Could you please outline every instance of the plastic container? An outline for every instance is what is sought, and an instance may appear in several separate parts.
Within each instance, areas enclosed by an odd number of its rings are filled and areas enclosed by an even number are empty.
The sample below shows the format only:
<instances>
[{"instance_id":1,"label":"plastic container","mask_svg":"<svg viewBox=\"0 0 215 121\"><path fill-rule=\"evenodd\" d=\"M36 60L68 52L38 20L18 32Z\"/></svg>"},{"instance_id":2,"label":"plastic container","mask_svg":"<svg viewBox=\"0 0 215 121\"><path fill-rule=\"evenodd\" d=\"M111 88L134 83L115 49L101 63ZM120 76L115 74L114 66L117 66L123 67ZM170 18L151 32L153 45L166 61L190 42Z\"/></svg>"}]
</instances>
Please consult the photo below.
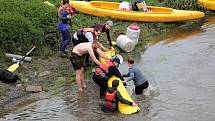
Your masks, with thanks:
<instances>
[{"instance_id":1,"label":"plastic container","mask_svg":"<svg viewBox=\"0 0 215 121\"><path fill-rule=\"evenodd\" d=\"M126 52L129 52L133 50L135 46L135 43L131 40L125 35L122 35L118 36L118 37L116 41L117 46L119 47Z\"/></svg>"},{"instance_id":2,"label":"plastic container","mask_svg":"<svg viewBox=\"0 0 215 121\"><path fill-rule=\"evenodd\" d=\"M126 33L127 37L135 43L135 45L138 43L140 31L140 27L136 25L132 24L128 26L127 29Z\"/></svg>"}]
</instances>

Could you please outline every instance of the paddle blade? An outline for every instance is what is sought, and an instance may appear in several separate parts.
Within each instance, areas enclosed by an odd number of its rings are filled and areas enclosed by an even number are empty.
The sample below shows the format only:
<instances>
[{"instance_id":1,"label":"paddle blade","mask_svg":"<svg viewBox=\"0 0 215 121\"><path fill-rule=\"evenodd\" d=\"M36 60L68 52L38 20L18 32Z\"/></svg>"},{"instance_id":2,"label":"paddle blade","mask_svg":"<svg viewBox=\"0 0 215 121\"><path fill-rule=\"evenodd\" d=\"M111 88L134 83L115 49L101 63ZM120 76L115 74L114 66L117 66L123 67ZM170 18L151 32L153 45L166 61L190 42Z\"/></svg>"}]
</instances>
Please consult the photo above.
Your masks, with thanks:
<instances>
[{"instance_id":1,"label":"paddle blade","mask_svg":"<svg viewBox=\"0 0 215 121\"><path fill-rule=\"evenodd\" d=\"M13 71L17 70L18 66L19 68L19 63L18 63L11 65L7 70L11 72L15 72Z\"/></svg>"}]
</instances>

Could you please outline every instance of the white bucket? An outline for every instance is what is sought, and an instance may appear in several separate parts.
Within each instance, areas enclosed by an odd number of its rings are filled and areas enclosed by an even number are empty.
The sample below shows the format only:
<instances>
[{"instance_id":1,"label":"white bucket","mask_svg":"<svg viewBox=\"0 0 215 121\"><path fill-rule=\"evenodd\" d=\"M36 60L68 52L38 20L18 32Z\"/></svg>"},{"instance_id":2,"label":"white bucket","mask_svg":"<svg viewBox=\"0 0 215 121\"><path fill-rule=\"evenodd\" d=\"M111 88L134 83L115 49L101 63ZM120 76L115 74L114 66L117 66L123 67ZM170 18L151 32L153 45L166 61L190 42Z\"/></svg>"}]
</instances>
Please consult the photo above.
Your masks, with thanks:
<instances>
[{"instance_id":1,"label":"white bucket","mask_svg":"<svg viewBox=\"0 0 215 121\"><path fill-rule=\"evenodd\" d=\"M127 29L126 33L127 37L133 41L134 41L135 45L138 43L140 31L139 27L134 25L130 25L131 26L127 27ZM134 27L138 29L135 29L134 30L133 26L136 26Z\"/></svg>"},{"instance_id":2,"label":"white bucket","mask_svg":"<svg viewBox=\"0 0 215 121\"><path fill-rule=\"evenodd\" d=\"M134 42L131 40L125 35L121 35L119 36L118 37L116 43L118 47L119 47L123 50L127 52L129 52L133 50L135 46Z\"/></svg>"}]
</instances>

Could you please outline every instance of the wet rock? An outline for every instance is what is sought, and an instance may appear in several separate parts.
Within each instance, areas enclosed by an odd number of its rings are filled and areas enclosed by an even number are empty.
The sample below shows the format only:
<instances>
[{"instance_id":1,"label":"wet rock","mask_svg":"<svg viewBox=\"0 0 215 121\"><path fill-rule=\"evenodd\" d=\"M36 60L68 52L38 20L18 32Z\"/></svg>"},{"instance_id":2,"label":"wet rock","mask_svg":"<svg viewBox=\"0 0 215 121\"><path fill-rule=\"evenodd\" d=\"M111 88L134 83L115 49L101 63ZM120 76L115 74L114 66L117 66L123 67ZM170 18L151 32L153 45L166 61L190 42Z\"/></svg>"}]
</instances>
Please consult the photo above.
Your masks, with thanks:
<instances>
[{"instance_id":1,"label":"wet rock","mask_svg":"<svg viewBox=\"0 0 215 121\"><path fill-rule=\"evenodd\" d=\"M43 71L45 72L41 72L39 75L39 77L50 75L52 73L49 71Z\"/></svg>"},{"instance_id":2,"label":"wet rock","mask_svg":"<svg viewBox=\"0 0 215 121\"><path fill-rule=\"evenodd\" d=\"M26 87L26 91L29 92L41 92L42 90L42 86L36 86L30 85Z\"/></svg>"},{"instance_id":3,"label":"wet rock","mask_svg":"<svg viewBox=\"0 0 215 121\"><path fill-rule=\"evenodd\" d=\"M23 85L21 84L17 84L16 87L21 87Z\"/></svg>"}]
</instances>

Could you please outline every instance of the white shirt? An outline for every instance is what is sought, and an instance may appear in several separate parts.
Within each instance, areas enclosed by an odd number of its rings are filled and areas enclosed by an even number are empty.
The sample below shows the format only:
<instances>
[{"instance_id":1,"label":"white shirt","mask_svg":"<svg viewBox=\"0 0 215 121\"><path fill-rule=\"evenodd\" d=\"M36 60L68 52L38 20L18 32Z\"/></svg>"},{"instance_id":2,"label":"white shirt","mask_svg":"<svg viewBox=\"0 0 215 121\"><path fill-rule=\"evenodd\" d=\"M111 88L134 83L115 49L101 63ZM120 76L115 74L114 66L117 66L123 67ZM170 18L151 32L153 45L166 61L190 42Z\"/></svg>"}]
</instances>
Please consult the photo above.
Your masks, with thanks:
<instances>
[{"instance_id":1,"label":"white shirt","mask_svg":"<svg viewBox=\"0 0 215 121\"><path fill-rule=\"evenodd\" d=\"M93 36L92 32L87 32L85 35L85 36L88 40L89 42L93 42Z\"/></svg>"}]
</instances>

